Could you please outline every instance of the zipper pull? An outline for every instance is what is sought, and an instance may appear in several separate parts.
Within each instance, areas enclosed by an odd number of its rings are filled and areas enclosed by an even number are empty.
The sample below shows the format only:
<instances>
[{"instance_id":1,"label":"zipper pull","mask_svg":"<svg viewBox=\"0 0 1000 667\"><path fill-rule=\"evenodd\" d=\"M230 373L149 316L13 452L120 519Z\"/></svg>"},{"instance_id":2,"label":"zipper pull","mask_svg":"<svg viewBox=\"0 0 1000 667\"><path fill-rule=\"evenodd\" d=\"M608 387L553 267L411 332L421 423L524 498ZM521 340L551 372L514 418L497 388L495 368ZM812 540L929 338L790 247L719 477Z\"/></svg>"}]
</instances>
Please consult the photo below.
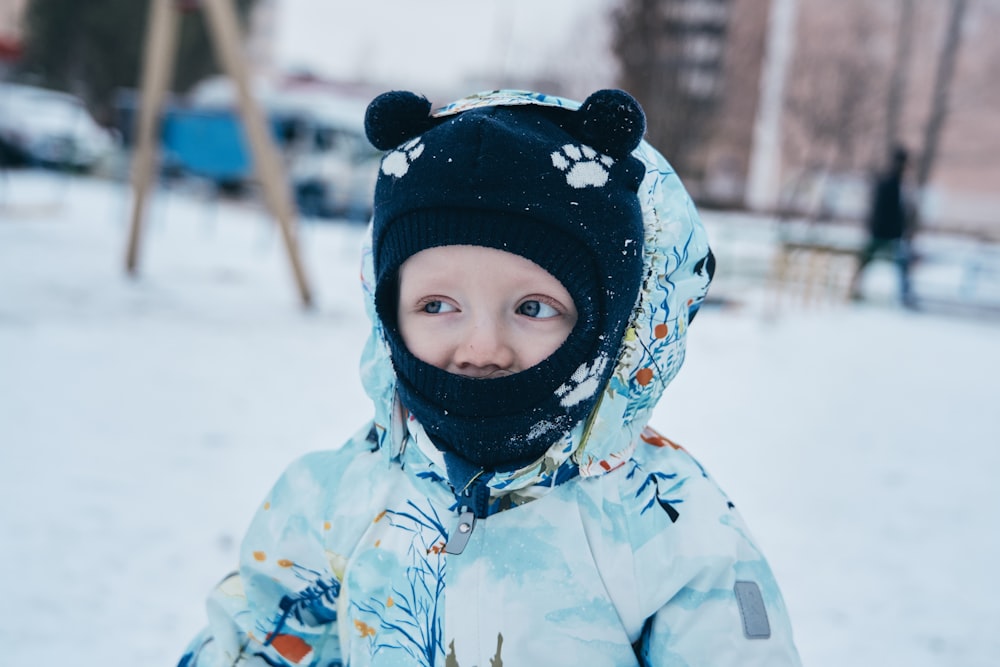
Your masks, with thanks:
<instances>
[{"instance_id":1,"label":"zipper pull","mask_svg":"<svg viewBox=\"0 0 1000 667\"><path fill-rule=\"evenodd\" d=\"M476 521L475 515L470 509L464 509L459 515L457 527L452 531L446 544L444 550L447 554L457 555L463 552L471 537Z\"/></svg>"}]
</instances>

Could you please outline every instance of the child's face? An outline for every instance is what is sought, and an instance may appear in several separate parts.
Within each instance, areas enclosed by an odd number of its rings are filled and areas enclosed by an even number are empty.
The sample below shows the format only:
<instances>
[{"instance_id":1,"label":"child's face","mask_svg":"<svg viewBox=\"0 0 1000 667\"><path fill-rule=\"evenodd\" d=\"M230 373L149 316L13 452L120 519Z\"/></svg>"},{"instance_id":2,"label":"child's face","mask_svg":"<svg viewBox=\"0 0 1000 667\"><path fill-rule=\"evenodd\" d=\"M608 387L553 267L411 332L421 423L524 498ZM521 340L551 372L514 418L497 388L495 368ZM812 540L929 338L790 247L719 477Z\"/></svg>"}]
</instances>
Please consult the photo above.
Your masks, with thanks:
<instances>
[{"instance_id":1,"label":"child's face","mask_svg":"<svg viewBox=\"0 0 1000 667\"><path fill-rule=\"evenodd\" d=\"M411 353L424 362L451 373L476 378L498 377L519 372L544 360L566 340L577 320L577 310L569 293L557 279L536 264L518 255L487 247L462 245L428 248L411 256L400 266L398 320L402 339Z\"/></svg>"}]
</instances>

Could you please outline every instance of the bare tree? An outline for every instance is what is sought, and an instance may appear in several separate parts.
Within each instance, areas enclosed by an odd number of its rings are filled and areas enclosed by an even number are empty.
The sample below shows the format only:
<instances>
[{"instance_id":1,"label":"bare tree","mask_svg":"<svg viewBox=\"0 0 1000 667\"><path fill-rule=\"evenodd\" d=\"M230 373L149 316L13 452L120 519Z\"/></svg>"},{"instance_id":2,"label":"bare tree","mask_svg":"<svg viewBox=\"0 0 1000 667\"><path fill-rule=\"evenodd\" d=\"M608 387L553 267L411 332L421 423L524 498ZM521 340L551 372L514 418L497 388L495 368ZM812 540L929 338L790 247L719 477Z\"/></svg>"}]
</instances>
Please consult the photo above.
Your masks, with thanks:
<instances>
[{"instance_id":1,"label":"bare tree","mask_svg":"<svg viewBox=\"0 0 1000 667\"><path fill-rule=\"evenodd\" d=\"M885 137L886 141L885 153L887 157L901 142L901 119L904 101L906 99L913 38L914 0L899 0L899 12L894 59L892 64L887 102Z\"/></svg>"},{"instance_id":2,"label":"bare tree","mask_svg":"<svg viewBox=\"0 0 1000 667\"><path fill-rule=\"evenodd\" d=\"M18 73L18 77L49 87L78 93L102 122L110 122L114 116L115 89L138 87L142 46L150 3L133 0L104 0L100 2L80 2L76 0L33 0L27 5L25 16L25 51ZM176 90L185 91L203 78L218 71L201 12L184 12L180 27L178 57L174 85ZM237 0L236 6L245 21L254 0Z\"/></svg>"},{"instance_id":3,"label":"bare tree","mask_svg":"<svg viewBox=\"0 0 1000 667\"><path fill-rule=\"evenodd\" d=\"M647 110L649 140L667 153L675 167L693 181L700 179L704 166L698 162L698 150L710 127L721 98L724 46L728 28L728 0L624 0L613 16L615 28L612 48L619 61L621 86L631 92Z\"/></svg>"},{"instance_id":4,"label":"bare tree","mask_svg":"<svg viewBox=\"0 0 1000 667\"><path fill-rule=\"evenodd\" d=\"M825 39L799 43L786 99L786 117L785 146L789 164L798 166L797 178L793 180L791 200L798 199L798 190L808 181L818 181L822 185L832 173L856 172L870 165L872 141L881 134L883 88L886 70L882 43L879 39L879 17L869 5L858 3L836 5L836 11L815 19L821 24L813 27L824 33Z\"/></svg>"},{"instance_id":5,"label":"bare tree","mask_svg":"<svg viewBox=\"0 0 1000 667\"><path fill-rule=\"evenodd\" d=\"M954 78L956 61L962 37L962 26L967 6L967 0L951 0L948 23L943 47L938 60L931 101L931 109L924 133L922 150L917 165L916 175L918 187L923 188L928 183L937 158L942 133L949 110L951 87Z\"/></svg>"},{"instance_id":6,"label":"bare tree","mask_svg":"<svg viewBox=\"0 0 1000 667\"><path fill-rule=\"evenodd\" d=\"M965 175L974 174L975 180L992 190L1000 175L1000 137L996 132L996 111L1000 106L1000 42L995 37L1000 26L1000 0L979 0L969 5L964 18L965 24L959 58L949 95L948 112L934 168L928 179L933 181L936 175L942 175L945 181L954 179L956 169Z\"/></svg>"}]
</instances>

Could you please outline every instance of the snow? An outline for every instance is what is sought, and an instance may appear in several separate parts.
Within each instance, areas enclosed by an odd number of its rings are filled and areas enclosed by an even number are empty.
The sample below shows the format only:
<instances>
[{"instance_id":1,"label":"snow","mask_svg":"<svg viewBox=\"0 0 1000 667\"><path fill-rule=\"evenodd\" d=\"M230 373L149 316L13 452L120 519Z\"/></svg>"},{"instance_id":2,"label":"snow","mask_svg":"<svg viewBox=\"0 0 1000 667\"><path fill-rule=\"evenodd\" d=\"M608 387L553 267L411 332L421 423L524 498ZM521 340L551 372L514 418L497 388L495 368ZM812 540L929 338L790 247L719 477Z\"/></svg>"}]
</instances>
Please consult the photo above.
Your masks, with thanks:
<instances>
[{"instance_id":1,"label":"snow","mask_svg":"<svg viewBox=\"0 0 1000 667\"><path fill-rule=\"evenodd\" d=\"M371 411L356 370L367 327L357 277L361 226L305 222L300 233L305 263L318 301L311 312L300 307L281 238L265 213L250 203L214 200L178 189L158 191L148 211L138 279L123 273L130 193L119 183L25 171L0 174L0 576L0 634L5 664L171 665L205 620L204 595L235 564L239 538L257 504L284 466L306 450L335 446L360 427ZM901 310L890 301L892 273L871 276L872 301L770 309L758 283L726 273L727 257L749 266L761 245L731 232L732 219L705 213L720 257L719 294L735 306L703 309L690 331L688 361L657 410L653 425L694 452L726 489L751 525L781 582L805 663L815 667L888 665L986 667L1000 656L1000 606L993 569L1000 560L1000 502L993 486L1000 465L1000 421L996 414L1000 355L997 319ZM927 275L917 277L917 289L932 289Z\"/></svg>"}]
</instances>

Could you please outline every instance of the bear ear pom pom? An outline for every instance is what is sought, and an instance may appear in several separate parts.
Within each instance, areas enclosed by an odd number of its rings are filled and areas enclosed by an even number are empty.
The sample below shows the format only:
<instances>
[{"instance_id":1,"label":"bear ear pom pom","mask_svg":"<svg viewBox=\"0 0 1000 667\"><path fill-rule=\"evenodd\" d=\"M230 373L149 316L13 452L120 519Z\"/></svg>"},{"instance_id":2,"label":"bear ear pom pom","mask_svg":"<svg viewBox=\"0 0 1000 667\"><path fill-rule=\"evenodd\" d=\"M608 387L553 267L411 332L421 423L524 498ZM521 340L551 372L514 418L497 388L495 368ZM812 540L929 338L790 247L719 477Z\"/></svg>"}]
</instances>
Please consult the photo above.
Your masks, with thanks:
<instances>
[{"instance_id":1,"label":"bear ear pom pom","mask_svg":"<svg viewBox=\"0 0 1000 667\"><path fill-rule=\"evenodd\" d=\"M365 131L368 139L374 147L380 150L389 150L421 134L431 127L432 121L430 116L431 104L425 97L406 91L392 91L381 94L370 103L365 113Z\"/></svg>"},{"instance_id":2,"label":"bear ear pom pom","mask_svg":"<svg viewBox=\"0 0 1000 667\"><path fill-rule=\"evenodd\" d=\"M617 159L625 158L639 145L646 131L645 116L638 102L629 94L621 90L605 89L592 93L574 114L575 130L570 132L592 147ZM408 91L392 91L381 94L370 103L365 114L365 132L372 145L379 150L389 150L424 133L437 123L431 116L431 103L424 97Z\"/></svg>"},{"instance_id":3,"label":"bear ear pom pom","mask_svg":"<svg viewBox=\"0 0 1000 667\"><path fill-rule=\"evenodd\" d=\"M629 94L621 90L606 89L597 91L587 97L577 112L578 133L581 139L593 147L615 158L626 158L640 143L645 133L646 127L645 115L637 101Z\"/></svg>"}]
</instances>

